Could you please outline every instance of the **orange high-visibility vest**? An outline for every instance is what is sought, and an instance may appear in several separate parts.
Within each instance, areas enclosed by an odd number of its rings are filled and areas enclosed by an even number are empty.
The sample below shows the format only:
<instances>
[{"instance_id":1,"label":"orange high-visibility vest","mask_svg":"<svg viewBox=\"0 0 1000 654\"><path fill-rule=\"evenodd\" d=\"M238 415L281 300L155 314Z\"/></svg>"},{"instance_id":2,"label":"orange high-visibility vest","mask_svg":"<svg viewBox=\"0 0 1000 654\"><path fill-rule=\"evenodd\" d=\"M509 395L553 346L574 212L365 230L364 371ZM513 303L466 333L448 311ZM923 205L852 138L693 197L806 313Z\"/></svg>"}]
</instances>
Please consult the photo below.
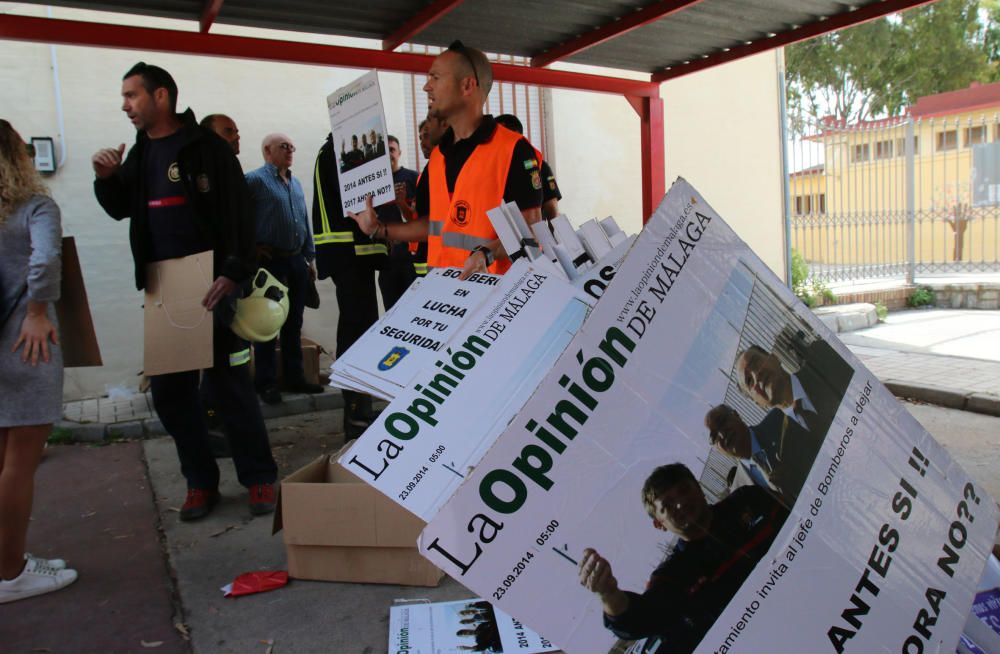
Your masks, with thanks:
<instances>
[{"instance_id":1,"label":"orange high-visibility vest","mask_svg":"<svg viewBox=\"0 0 1000 654\"><path fill-rule=\"evenodd\" d=\"M435 148L428 163L429 179L429 201L428 265L434 267L463 267L471 251L477 246L486 245L498 237L485 212L502 204L503 197L514 148L522 136L498 124L494 133L490 139L476 147L465 163L456 180L453 194L448 191L444 157L439 148ZM490 273L502 274L512 266L509 259L495 260L489 268Z\"/></svg>"}]
</instances>

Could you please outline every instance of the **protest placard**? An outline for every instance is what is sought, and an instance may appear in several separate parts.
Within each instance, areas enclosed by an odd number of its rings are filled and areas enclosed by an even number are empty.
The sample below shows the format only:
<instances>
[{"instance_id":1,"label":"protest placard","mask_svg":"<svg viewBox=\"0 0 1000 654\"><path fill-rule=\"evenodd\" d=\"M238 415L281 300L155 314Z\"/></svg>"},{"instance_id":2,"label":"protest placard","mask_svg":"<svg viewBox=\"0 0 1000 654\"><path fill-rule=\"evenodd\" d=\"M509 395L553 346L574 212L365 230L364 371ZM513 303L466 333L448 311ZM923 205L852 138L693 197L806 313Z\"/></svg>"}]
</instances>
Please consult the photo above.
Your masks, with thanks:
<instances>
[{"instance_id":1,"label":"protest placard","mask_svg":"<svg viewBox=\"0 0 1000 654\"><path fill-rule=\"evenodd\" d=\"M343 211L359 211L364 208L366 197L372 194L375 207L394 198L393 181L388 153L386 126L377 72L373 70L327 96L327 103L331 124L332 143L336 154L338 178Z\"/></svg>"},{"instance_id":2,"label":"protest placard","mask_svg":"<svg viewBox=\"0 0 1000 654\"><path fill-rule=\"evenodd\" d=\"M420 536L421 552L453 577L573 654L604 654L619 640L647 639L642 651L727 653L792 652L932 652L954 650L997 528L998 508L867 369L776 278L687 182L679 179L656 211L576 336L494 444Z\"/></svg>"},{"instance_id":3,"label":"protest placard","mask_svg":"<svg viewBox=\"0 0 1000 654\"><path fill-rule=\"evenodd\" d=\"M573 286L557 276L536 271L527 261L520 260L503 276L490 297L456 333L449 346L437 352L433 363L420 370L407 388L401 391L349 451L340 456L339 463L427 522L461 482L534 389L582 323L588 309Z\"/></svg>"},{"instance_id":4,"label":"protest placard","mask_svg":"<svg viewBox=\"0 0 1000 654\"><path fill-rule=\"evenodd\" d=\"M480 598L450 602L398 604L390 608L389 627L389 652L404 652L408 654L460 654L470 651L493 652L499 654L542 654L558 651L549 641L524 626L514 618Z\"/></svg>"},{"instance_id":5,"label":"protest placard","mask_svg":"<svg viewBox=\"0 0 1000 654\"><path fill-rule=\"evenodd\" d=\"M212 283L214 273L213 251L206 251L185 257L150 263L147 268L144 308L144 374L149 376L209 368L213 365L213 314L202 306L202 301Z\"/></svg>"},{"instance_id":6,"label":"protest placard","mask_svg":"<svg viewBox=\"0 0 1000 654\"><path fill-rule=\"evenodd\" d=\"M417 372L430 365L450 342L456 331L492 293L500 282L500 276L474 273L468 280L458 280L461 270L456 268L434 269L425 277L414 283L383 318L369 328L332 366L331 385L357 390L364 389L380 398L390 400L409 384Z\"/></svg>"}]
</instances>

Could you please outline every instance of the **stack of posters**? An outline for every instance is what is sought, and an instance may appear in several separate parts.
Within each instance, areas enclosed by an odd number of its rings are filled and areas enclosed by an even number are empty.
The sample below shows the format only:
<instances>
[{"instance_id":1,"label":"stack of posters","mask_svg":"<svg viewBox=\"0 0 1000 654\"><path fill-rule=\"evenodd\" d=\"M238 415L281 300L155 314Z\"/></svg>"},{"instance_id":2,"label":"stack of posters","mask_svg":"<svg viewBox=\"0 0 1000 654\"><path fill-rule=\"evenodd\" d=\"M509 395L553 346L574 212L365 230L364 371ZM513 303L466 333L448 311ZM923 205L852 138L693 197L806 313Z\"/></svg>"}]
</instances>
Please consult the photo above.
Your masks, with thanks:
<instances>
[{"instance_id":1,"label":"stack of posters","mask_svg":"<svg viewBox=\"0 0 1000 654\"><path fill-rule=\"evenodd\" d=\"M474 599L437 603L413 603L397 605L390 608L389 630L389 652L405 652L409 654L458 654L471 651L490 652L501 654L542 654L558 651L549 641L526 627L514 618L481 599Z\"/></svg>"},{"instance_id":2,"label":"stack of posters","mask_svg":"<svg viewBox=\"0 0 1000 654\"><path fill-rule=\"evenodd\" d=\"M448 346L457 331L492 294L499 284L501 277L479 273L466 280L459 280L460 269L453 268L431 270L425 278L416 280L407 291L385 316L366 331L331 367L331 386L368 393L385 400L391 400L409 385L417 372L431 365Z\"/></svg>"},{"instance_id":3,"label":"stack of posters","mask_svg":"<svg viewBox=\"0 0 1000 654\"><path fill-rule=\"evenodd\" d=\"M997 527L998 508L867 369L776 278L687 182L679 179L647 224L583 325L497 439L438 511L438 498L421 513L434 516L420 537L421 552L453 577L572 654L633 650L648 652L935 652L955 649ZM463 419L434 434L434 443L460 437L480 419L479 407L468 407ZM405 451L425 436L422 432L387 434L383 446ZM497 401L516 387L497 385L493 390ZM525 347L518 356L526 360L534 351Z\"/></svg>"}]
</instances>

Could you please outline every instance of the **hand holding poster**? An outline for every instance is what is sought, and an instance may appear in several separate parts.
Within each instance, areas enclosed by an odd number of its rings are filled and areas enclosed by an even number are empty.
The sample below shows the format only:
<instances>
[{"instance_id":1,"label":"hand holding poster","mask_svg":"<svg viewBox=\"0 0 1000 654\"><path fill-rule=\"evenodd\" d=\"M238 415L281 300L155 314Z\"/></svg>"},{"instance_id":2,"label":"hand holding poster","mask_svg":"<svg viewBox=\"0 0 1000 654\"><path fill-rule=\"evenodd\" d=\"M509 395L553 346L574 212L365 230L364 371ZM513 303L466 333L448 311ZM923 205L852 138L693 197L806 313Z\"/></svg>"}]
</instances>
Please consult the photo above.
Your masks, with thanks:
<instances>
[{"instance_id":1,"label":"hand holding poster","mask_svg":"<svg viewBox=\"0 0 1000 654\"><path fill-rule=\"evenodd\" d=\"M332 141L337 160L337 166L343 210L345 214L350 211L357 212L364 208L366 196L373 195L373 204L377 206L394 199L393 180L388 153L386 125L377 74L374 69L348 85L337 90L326 98L331 122Z\"/></svg>"},{"instance_id":2,"label":"hand holding poster","mask_svg":"<svg viewBox=\"0 0 1000 654\"><path fill-rule=\"evenodd\" d=\"M680 179L654 214L581 329L494 445L420 536L420 550L436 565L573 654L606 653L617 640L647 639L643 651L683 652L934 652L955 647L996 529L998 509L877 380L777 279L688 184Z\"/></svg>"}]
</instances>

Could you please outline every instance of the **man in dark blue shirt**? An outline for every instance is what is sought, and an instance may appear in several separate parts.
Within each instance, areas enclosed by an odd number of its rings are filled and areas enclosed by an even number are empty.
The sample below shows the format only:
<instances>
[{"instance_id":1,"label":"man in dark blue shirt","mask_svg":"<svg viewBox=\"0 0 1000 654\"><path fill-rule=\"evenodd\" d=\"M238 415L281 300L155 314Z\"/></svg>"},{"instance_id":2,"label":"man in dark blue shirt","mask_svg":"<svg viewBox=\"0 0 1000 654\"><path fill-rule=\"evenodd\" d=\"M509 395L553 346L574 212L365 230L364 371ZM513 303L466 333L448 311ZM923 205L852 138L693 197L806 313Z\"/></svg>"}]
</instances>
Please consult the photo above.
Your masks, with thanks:
<instances>
[{"instance_id":1,"label":"man in dark blue shirt","mask_svg":"<svg viewBox=\"0 0 1000 654\"><path fill-rule=\"evenodd\" d=\"M398 139L394 136L388 135L389 153L395 191L395 199L391 202L376 208L377 217L384 223L406 222L416 217L414 203L416 192L418 175L416 171L401 166L400 161L401 151ZM417 275L414 266L414 255L409 251L408 242L391 243L387 267L379 272L379 285L385 309L390 309L408 288Z\"/></svg>"},{"instance_id":2,"label":"man in dark blue shirt","mask_svg":"<svg viewBox=\"0 0 1000 654\"><path fill-rule=\"evenodd\" d=\"M248 173L246 177L256 218L256 237L258 256L261 265L289 288L289 312L280 332L280 337L285 388L293 392L323 393L323 386L305 381L300 340L306 294L309 283L316 280L315 251L302 187L290 170L295 150L292 140L285 134L276 133L266 136L261 146L265 165ZM280 403L281 396L277 386L276 339L255 344L255 384L263 400L270 404Z\"/></svg>"}]
</instances>

